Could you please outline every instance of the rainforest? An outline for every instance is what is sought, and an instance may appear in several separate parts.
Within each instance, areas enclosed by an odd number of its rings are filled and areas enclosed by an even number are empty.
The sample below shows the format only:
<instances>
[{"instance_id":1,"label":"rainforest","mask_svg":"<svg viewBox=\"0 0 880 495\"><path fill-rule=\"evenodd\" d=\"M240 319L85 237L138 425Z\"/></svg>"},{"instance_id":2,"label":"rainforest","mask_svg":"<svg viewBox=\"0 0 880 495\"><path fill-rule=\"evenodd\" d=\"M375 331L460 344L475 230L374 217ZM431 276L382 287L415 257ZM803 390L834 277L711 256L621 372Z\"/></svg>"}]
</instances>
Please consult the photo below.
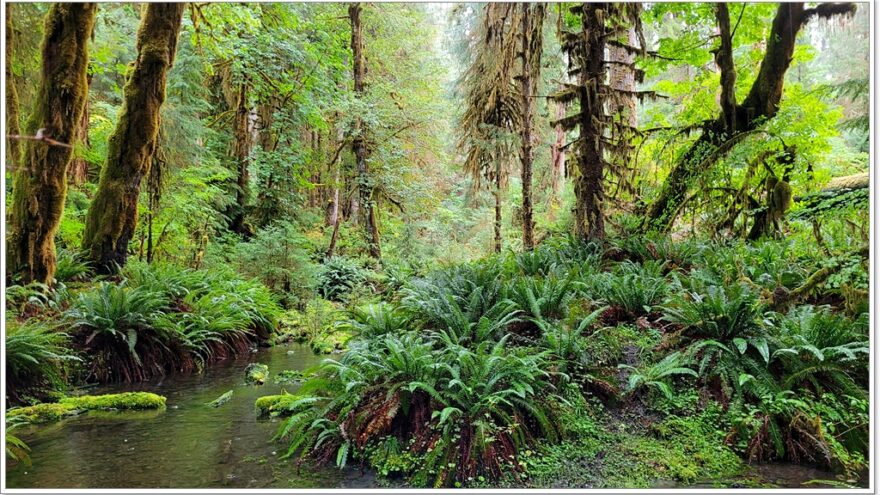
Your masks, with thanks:
<instances>
[{"instance_id":1,"label":"rainforest","mask_svg":"<svg viewBox=\"0 0 880 495\"><path fill-rule=\"evenodd\" d=\"M865 488L870 473L870 9L868 3L5 3L4 488L762 488Z\"/></svg>"}]
</instances>

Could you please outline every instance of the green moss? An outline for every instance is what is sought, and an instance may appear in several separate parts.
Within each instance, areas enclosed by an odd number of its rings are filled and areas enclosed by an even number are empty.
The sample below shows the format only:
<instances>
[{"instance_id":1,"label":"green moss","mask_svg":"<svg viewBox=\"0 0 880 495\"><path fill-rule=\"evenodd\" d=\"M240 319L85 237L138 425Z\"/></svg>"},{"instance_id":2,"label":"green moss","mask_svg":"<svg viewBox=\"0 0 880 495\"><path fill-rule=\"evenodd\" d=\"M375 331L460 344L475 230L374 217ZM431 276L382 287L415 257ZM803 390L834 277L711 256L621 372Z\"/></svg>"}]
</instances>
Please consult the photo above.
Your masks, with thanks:
<instances>
[{"instance_id":1,"label":"green moss","mask_svg":"<svg viewBox=\"0 0 880 495\"><path fill-rule=\"evenodd\" d=\"M250 363L245 370L245 379L247 383L263 385L269 376L269 369L267 365L259 363Z\"/></svg>"},{"instance_id":2,"label":"green moss","mask_svg":"<svg viewBox=\"0 0 880 495\"><path fill-rule=\"evenodd\" d=\"M107 409L130 410L160 409L165 407L166 402L166 398L153 393L143 392L129 392L125 393L94 396L87 396L71 397L60 400L58 404L68 405L76 409L94 410Z\"/></svg>"},{"instance_id":3,"label":"green moss","mask_svg":"<svg viewBox=\"0 0 880 495\"><path fill-rule=\"evenodd\" d=\"M271 414L283 415L289 403L296 399L297 396L287 393L282 390L282 394L259 397L255 402L255 407L259 416L263 416Z\"/></svg>"},{"instance_id":4,"label":"green moss","mask_svg":"<svg viewBox=\"0 0 880 495\"><path fill-rule=\"evenodd\" d=\"M53 403L43 403L25 407L11 409L6 412L7 418L21 418L29 423L36 424L40 424L52 422L60 420L67 416L76 414L76 408L69 404Z\"/></svg>"},{"instance_id":5,"label":"green moss","mask_svg":"<svg viewBox=\"0 0 880 495\"><path fill-rule=\"evenodd\" d=\"M725 445L723 432L717 430L710 417L703 415L687 418L672 416L644 431L628 432L625 424L606 424L601 427L583 429L584 434L557 445L546 447L539 453L529 451L523 452L521 458L527 473L525 484L530 487L587 487L644 488L657 486L658 482L670 482L686 484L708 479L717 480L729 479L743 473L743 464L739 457ZM582 423L591 423L593 419L583 418Z\"/></svg>"},{"instance_id":6,"label":"green moss","mask_svg":"<svg viewBox=\"0 0 880 495\"><path fill-rule=\"evenodd\" d=\"M215 408L220 406L228 402L233 396L233 390L230 390L220 396L216 399L206 404Z\"/></svg>"}]
</instances>

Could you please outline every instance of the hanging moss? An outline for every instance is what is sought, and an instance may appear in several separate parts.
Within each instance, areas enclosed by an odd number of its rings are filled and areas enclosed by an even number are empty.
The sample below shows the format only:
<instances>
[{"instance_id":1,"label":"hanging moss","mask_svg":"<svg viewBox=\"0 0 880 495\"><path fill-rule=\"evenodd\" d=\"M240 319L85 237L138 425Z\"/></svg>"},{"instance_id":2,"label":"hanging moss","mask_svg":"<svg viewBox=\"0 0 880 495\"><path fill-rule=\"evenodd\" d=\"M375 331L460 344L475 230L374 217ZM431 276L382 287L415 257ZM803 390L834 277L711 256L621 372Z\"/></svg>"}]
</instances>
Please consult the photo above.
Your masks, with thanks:
<instances>
[{"instance_id":1,"label":"hanging moss","mask_svg":"<svg viewBox=\"0 0 880 495\"><path fill-rule=\"evenodd\" d=\"M126 262L128 245L137 224L137 203L142 178L148 174L157 142L161 106L164 101L167 74L173 63L185 3L151 3L145 7L137 37L138 56L130 77L124 89L123 107L115 129L109 140L107 161L102 170L96 195L88 211L83 240L83 248L98 270L103 273L111 272L116 265L122 266Z\"/></svg>"},{"instance_id":2,"label":"hanging moss","mask_svg":"<svg viewBox=\"0 0 880 495\"><path fill-rule=\"evenodd\" d=\"M88 44L94 27L97 5L93 3L55 3L50 7L45 23L45 33L42 46L42 66L39 87L33 113L25 127L25 133L30 136L49 138L57 144L45 139L32 139L25 141L24 152L20 166L16 168L7 249L10 273L25 283L33 281L52 283L55 269L55 253L54 236L62 216L67 189L66 176L72 153L71 143L77 135L87 95Z\"/></svg>"}]
</instances>

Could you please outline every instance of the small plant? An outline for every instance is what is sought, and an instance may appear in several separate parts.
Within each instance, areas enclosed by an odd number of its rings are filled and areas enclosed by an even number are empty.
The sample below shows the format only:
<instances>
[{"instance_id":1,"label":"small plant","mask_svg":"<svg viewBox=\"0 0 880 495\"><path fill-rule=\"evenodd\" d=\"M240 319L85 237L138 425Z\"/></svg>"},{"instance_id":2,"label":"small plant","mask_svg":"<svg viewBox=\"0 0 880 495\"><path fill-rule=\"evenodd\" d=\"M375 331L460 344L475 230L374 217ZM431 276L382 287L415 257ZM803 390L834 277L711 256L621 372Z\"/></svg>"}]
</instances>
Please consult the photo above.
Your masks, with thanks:
<instances>
[{"instance_id":1,"label":"small plant","mask_svg":"<svg viewBox=\"0 0 880 495\"><path fill-rule=\"evenodd\" d=\"M20 400L21 394L32 390L37 387L58 387L64 383L64 364L79 360L69 348L69 336L53 327L49 323L37 320L22 322L7 320L5 340L5 354L7 375L7 392L12 400Z\"/></svg>"},{"instance_id":2,"label":"small plant","mask_svg":"<svg viewBox=\"0 0 880 495\"><path fill-rule=\"evenodd\" d=\"M349 312L349 319L339 324L341 328L348 331L354 336L361 338L369 339L391 334L398 334L403 333L407 330L408 322L406 315L398 308L388 303L381 302L376 304L371 304L354 309Z\"/></svg>"},{"instance_id":3,"label":"small plant","mask_svg":"<svg viewBox=\"0 0 880 495\"><path fill-rule=\"evenodd\" d=\"M566 316L567 304L573 293L572 282L570 278L561 279L554 276L550 276L540 279L525 277L519 279L510 284L507 293L510 300L514 302L516 308L524 315L534 320L551 319L561 319Z\"/></svg>"},{"instance_id":4,"label":"small plant","mask_svg":"<svg viewBox=\"0 0 880 495\"><path fill-rule=\"evenodd\" d=\"M366 276L363 269L354 260L340 256L335 256L326 260L321 266L318 271L317 280L317 289L320 295L325 298L332 301L344 301L347 295L357 286L366 280Z\"/></svg>"},{"instance_id":5,"label":"small plant","mask_svg":"<svg viewBox=\"0 0 880 495\"><path fill-rule=\"evenodd\" d=\"M673 376L698 376L695 371L685 366L685 358L679 351L668 355L660 361L652 365L640 368L622 364L619 367L630 371L626 393L631 394L643 387L652 387L660 391L668 399L673 398L673 391L669 381Z\"/></svg>"},{"instance_id":6,"label":"small plant","mask_svg":"<svg viewBox=\"0 0 880 495\"><path fill-rule=\"evenodd\" d=\"M56 282L77 282L86 280L92 275L92 268L88 262L82 259L79 255L66 250L59 250L56 259L56 270L54 275Z\"/></svg>"},{"instance_id":7,"label":"small plant","mask_svg":"<svg viewBox=\"0 0 880 495\"><path fill-rule=\"evenodd\" d=\"M626 317L632 319L649 314L654 310L654 306L660 302L667 293L668 282L662 278L647 276L637 273L623 273L618 275L606 273L596 279L596 292L599 298L618 310Z\"/></svg>"}]
</instances>

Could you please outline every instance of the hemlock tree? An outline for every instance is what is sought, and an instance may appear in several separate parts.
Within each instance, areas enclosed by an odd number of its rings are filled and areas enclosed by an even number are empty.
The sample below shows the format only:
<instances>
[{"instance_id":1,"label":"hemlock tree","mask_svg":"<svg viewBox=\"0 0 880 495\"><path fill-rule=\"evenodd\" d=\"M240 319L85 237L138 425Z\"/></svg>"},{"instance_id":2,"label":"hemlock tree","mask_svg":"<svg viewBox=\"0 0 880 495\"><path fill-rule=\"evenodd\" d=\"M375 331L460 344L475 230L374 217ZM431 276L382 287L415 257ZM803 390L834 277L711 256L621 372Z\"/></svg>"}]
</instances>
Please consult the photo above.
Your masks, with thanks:
<instances>
[{"instance_id":1,"label":"hemlock tree","mask_svg":"<svg viewBox=\"0 0 880 495\"><path fill-rule=\"evenodd\" d=\"M22 284L35 281L49 284L53 282L56 259L54 237L62 216L67 190L67 174L73 151L72 143L78 135L87 96L87 70L89 59L88 45L95 23L97 5L93 3L58 3L51 6L45 20L45 32L42 45L42 66L37 97L33 112L25 127L25 133L33 137L25 141L22 163L16 166L7 250L10 273L21 277Z\"/></svg>"},{"instance_id":2,"label":"hemlock tree","mask_svg":"<svg viewBox=\"0 0 880 495\"><path fill-rule=\"evenodd\" d=\"M97 192L89 208L83 239L83 249L100 273L107 273L113 270L114 264L121 266L126 262L128 246L137 224L137 205L141 181L149 172L158 137L160 109L164 101L167 74L173 63L185 3L150 3L144 9L137 37L138 56L124 90L123 106L115 129L109 140L107 160L102 170Z\"/></svg>"},{"instance_id":3,"label":"hemlock tree","mask_svg":"<svg viewBox=\"0 0 880 495\"><path fill-rule=\"evenodd\" d=\"M628 153L628 132L623 132L629 122L608 114L610 104L619 101L621 96L629 98L650 95L650 92L638 92L612 87L607 76L609 64L634 71L631 62L616 60L610 62L604 58L610 45L632 54L644 51L615 38L633 28L640 32L640 4L584 3L569 10L579 18L579 30L560 32L562 48L569 58L569 74L575 77L575 83L563 83L563 90L552 96L561 103L577 102L578 111L557 121L566 130L578 129L578 138L572 143L575 181L575 235L584 240L601 242L605 238L604 211L605 194L604 185L605 175L610 165L609 157L624 156Z\"/></svg>"}]
</instances>

